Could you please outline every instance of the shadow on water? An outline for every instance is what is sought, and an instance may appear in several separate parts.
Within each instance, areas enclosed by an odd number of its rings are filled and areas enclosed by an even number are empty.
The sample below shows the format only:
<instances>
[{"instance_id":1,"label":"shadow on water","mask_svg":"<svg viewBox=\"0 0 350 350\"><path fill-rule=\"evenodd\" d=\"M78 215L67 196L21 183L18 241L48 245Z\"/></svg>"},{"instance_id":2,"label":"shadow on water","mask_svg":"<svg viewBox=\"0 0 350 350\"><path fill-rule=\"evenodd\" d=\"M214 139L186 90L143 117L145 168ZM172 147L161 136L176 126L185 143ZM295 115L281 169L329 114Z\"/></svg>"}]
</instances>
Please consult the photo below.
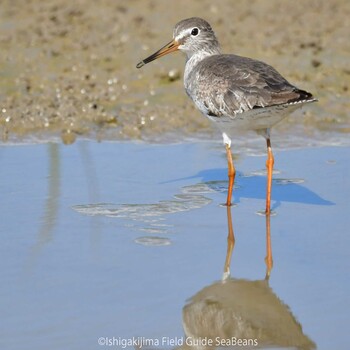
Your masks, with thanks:
<instances>
[{"instance_id":1,"label":"shadow on water","mask_svg":"<svg viewBox=\"0 0 350 350\"><path fill-rule=\"evenodd\" d=\"M280 206L282 202L289 202L316 205L321 205L325 206L334 205L334 203L321 197L316 193L303 186L304 180L302 179L275 177L280 172L274 171L272 194L273 209L274 209ZM235 187L233 194L235 203L239 203L242 198L265 199L266 193L266 170L261 170L248 173L237 172L236 176ZM190 177L172 180L168 182L180 181L197 178L201 178L204 183L214 190L222 192L226 191L227 187L227 169L209 169L200 172Z\"/></svg>"},{"instance_id":2,"label":"shadow on water","mask_svg":"<svg viewBox=\"0 0 350 350\"><path fill-rule=\"evenodd\" d=\"M269 278L272 267L272 257L270 223L270 217L266 215L266 273L265 278L258 280L237 279L230 276L230 268L231 258L235 245L235 241L231 215L231 208L227 208L228 228L227 253L224 266L224 272L222 280L205 287L193 296L183 308L183 324L186 340L181 348L210 349L230 345L240 345L232 342L241 341L241 346L245 348L268 347L291 347L304 350L312 349L316 347L313 341L303 333L302 326L296 319L288 306L277 296L269 285Z\"/></svg>"},{"instance_id":3,"label":"shadow on water","mask_svg":"<svg viewBox=\"0 0 350 350\"><path fill-rule=\"evenodd\" d=\"M74 205L72 208L79 213L90 216L99 216L119 218L129 220L128 227L132 221L131 227L152 234L164 234L169 232L171 226L164 222L165 215L202 208L213 201L206 196L212 193L227 193L227 180L216 180L221 178L225 178L226 170L220 169L212 169L210 170L202 171L195 175L190 177L167 181L167 183L201 177L203 181L195 184L182 187L180 193L173 195L174 199L160 201L156 203L138 203L130 204L108 203L95 203ZM304 181L303 179L273 178L273 201L272 208L273 210L280 206L282 202L291 202L316 205L335 205L332 202L324 199L314 192L301 185ZM238 173L236 177L237 180L233 194L234 199L234 203L239 203L241 198L265 199L266 193L266 178L264 170L246 174ZM149 236L136 239L136 243L147 245L167 245L172 243L168 238Z\"/></svg>"}]
</instances>

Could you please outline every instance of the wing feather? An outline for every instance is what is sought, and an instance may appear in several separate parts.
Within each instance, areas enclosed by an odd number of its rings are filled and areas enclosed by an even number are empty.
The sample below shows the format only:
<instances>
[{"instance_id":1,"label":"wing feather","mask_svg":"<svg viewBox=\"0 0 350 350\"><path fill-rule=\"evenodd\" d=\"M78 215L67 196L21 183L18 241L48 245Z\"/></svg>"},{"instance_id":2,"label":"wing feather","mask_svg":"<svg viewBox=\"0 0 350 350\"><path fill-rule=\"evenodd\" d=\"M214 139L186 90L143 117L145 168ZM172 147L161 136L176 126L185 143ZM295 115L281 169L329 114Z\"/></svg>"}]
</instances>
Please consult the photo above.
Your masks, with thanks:
<instances>
[{"instance_id":1,"label":"wing feather","mask_svg":"<svg viewBox=\"0 0 350 350\"><path fill-rule=\"evenodd\" d=\"M298 101L302 99L308 100L313 98L311 94L297 88L291 84L284 78L272 67L260 61L234 55L215 55L202 60L193 70L187 84L186 89L195 102L201 110L206 109L208 115L215 116L220 116L224 115L233 118L238 113L242 113L255 108L267 107L275 105L284 104Z\"/></svg>"}]
</instances>

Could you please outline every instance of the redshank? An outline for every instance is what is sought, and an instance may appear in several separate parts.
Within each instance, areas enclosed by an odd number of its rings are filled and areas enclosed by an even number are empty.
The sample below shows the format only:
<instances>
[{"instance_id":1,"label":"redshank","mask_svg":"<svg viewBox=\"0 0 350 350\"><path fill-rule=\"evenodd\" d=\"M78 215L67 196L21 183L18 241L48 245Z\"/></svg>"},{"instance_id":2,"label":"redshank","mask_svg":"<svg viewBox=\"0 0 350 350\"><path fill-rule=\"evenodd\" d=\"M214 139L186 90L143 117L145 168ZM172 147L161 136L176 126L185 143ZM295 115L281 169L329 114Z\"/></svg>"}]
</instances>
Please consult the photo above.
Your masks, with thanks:
<instances>
[{"instance_id":1,"label":"redshank","mask_svg":"<svg viewBox=\"0 0 350 350\"><path fill-rule=\"evenodd\" d=\"M231 151L231 136L234 130L253 130L265 137L267 146L267 159L266 163L267 173L266 214L270 214L272 178L274 160L270 138L270 130L273 125L304 104L316 101L311 93L299 89L291 84L271 66L263 62L256 60L231 54L221 54L219 43L209 23L200 18L194 17L180 21L175 26L173 33L173 40L147 58L137 64L137 69L150 62L169 53L179 50L186 54L186 62L184 74L184 84L186 92L201 112L218 126L222 133L227 156L229 184L226 205L231 206L233 184L236 171L233 163Z\"/></svg>"}]
</instances>

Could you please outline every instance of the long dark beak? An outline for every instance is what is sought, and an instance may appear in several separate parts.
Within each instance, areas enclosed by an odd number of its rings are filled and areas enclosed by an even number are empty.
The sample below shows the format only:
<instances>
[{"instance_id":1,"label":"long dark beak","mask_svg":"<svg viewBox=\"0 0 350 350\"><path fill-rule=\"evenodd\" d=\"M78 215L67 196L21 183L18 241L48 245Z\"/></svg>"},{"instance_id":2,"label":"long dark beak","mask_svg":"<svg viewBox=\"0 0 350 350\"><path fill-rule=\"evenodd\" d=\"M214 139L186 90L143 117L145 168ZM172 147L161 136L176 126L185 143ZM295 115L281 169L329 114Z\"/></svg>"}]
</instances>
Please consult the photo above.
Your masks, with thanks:
<instances>
[{"instance_id":1,"label":"long dark beak","mask_svg":"<svg viewBox=\"0 0 350 350\"><path fill-rule=\"evenodd\" d=\"M175 51L178 50L180 43L174 39L171 41L159 50L153 54L142 61L138 63L136 67L139 68L143 67L146 64L158 58Z\"/></svg>"}]
</instances>

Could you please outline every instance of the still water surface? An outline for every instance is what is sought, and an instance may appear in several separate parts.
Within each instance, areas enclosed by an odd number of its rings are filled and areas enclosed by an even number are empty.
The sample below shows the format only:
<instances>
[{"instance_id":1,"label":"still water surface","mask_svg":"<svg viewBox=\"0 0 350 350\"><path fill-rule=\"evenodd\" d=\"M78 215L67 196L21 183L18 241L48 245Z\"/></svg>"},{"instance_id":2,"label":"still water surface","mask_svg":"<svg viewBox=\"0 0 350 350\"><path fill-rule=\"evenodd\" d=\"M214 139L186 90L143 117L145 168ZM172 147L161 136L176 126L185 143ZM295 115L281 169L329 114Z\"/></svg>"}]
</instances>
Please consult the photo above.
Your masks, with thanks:
<instances>
[{"instance_id":1,"label":"still water surface","mask_svg":"<svg viewBox=\"0 0 350 350\"><path fill-rule=\"evenodd\" d=\"M350 225L349 206L349 148L330 147L277 152L275 162L277 169L273 186L273 209L276 213L269 224L273 261L270 279L266 281L266 245L267 221L255 213L264 208L265 182L264 171L265 157L241 157L236 160L238 175L234 198L235 206L229 211L220 205L225 199L227 169L222 145L212 143L152 145L132 143L98 143L81 141L69 147L57 144L44 144L0 147L1 259L0 307L3 322L0 331L1 349L101 349L97 339L129 339L136 337L158 340L161 348L187 347L181 344L161 343L164 337L183 340L219 336L223 339L233 336L256 339L261 347L310 349L316 344L318 349L347 349L350 299L349 268ZM235 240L231 263L231 278L224 274L228 229L231 219Z\"/></svg>"}]
</instances>

